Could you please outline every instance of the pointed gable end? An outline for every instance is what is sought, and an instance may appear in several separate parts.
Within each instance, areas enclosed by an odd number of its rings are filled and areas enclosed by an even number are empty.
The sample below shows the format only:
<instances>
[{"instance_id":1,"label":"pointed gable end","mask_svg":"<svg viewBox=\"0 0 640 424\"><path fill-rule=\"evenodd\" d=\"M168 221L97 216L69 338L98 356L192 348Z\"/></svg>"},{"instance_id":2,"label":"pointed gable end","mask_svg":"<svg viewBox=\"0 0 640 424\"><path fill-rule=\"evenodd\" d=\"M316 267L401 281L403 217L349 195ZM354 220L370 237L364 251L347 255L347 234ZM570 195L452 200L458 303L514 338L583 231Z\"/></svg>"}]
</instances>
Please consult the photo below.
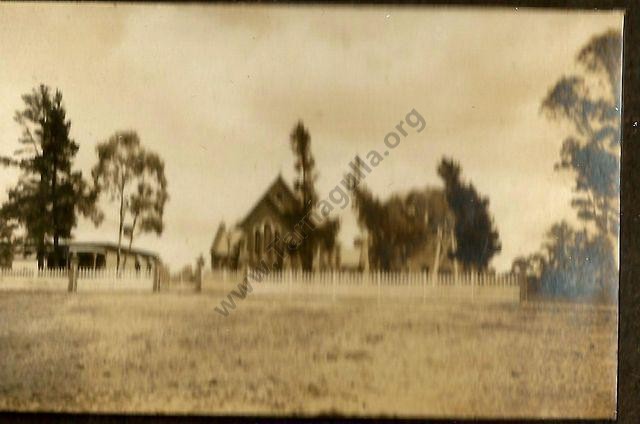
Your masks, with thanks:
<instances>
[{"instance_id":1,"label":"pointed gable end","mask_svg":"<svg viewBox=\"0 0 640 424\"><path fill-rule=\"evenodd\" d=\"M260 210L268 209L274 211L272 212L282 217L287 213L292 211L297 204L299 204L299 200L283 179L281 175L279 175L271 184L260 199L256 203L245 217L239 224L241 227L245 227L247 223L254 220L256 213Z\"/></svg>"}]
</instances>

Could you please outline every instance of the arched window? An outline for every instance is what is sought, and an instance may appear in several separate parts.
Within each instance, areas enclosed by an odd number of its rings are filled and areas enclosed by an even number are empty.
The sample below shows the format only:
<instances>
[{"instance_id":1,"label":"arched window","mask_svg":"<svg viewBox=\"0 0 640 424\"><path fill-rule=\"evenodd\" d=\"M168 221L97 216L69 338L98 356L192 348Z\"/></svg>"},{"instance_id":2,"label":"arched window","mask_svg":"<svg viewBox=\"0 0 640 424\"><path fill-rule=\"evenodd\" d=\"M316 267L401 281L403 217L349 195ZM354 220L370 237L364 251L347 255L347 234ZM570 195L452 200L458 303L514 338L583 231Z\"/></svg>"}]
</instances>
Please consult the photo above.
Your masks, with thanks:
<instances>
[{"instance_id":1,"label":"arched window","mask_svg":"<svg viewBox=\"0 0 640 424\"><path fill-rule=\"evenodd\" d=\"M264 228L264 251L267 252L269 251L269 247L272 241L272 229L270 224L269 223L265 223Z\"/></svg>"},{"instance_id":2,"label":"arched window","mask_svg":"<svg viewBox=\"0 0 640 424\"><path fill-rule=\"evenodd\" d=\"M260 231L261 230L257 229L255 230L254 243L254 253L258 256L260 256L262 248L262 243Z\"/></svg>"},{"instance_id":3,"label":"arched window","mask_svg":"<svg viewBox=\"0 0 640 424\"><path fill-rule=\"evenodd\" d=\"M279 227L276 227L274 234L274 246L272 250L274 255L273 259L275 260L274 264L275 270L282 270L282 261L283 263L282 256L283 256L282 243L281 235Z\"/></svg>"}]
</instances>

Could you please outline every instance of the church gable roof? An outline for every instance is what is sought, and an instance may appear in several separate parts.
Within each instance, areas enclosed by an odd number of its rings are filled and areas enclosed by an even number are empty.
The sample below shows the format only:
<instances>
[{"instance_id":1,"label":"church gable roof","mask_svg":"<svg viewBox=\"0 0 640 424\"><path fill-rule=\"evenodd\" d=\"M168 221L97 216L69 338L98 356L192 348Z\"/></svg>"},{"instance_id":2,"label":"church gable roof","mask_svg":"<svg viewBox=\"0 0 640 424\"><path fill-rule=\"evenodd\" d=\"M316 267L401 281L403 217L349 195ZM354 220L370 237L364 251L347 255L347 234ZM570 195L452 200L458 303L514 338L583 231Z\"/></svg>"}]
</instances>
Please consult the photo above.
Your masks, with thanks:
<instances>
[{"instance_id":1,"label":"church gable roof","mask_svg":"<svg viewBox=\"0 0 640 424\"><path fill-rule=\"evenodd\" d=\"M243 226L252 219L258 210L265 207L275 211L279 215L282 217L293 209L295 205L299 203L299 200L283 179L281 175L279 175L271 184L260 198L251 209L249 213L241 220L239 225Z\"/></svg>"}]
</instances>

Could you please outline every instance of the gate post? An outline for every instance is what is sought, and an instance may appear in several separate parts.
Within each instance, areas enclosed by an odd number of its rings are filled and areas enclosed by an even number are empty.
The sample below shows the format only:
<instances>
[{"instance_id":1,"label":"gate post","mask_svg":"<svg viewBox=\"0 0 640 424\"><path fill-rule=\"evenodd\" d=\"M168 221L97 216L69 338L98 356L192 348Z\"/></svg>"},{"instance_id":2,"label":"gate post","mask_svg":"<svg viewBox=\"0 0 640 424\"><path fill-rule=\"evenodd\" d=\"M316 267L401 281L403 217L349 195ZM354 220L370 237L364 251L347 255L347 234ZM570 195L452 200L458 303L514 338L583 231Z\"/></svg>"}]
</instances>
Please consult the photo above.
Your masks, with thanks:
<instances>
[{"instance_id":1,"label":"gate post","mask_svg":"<svg viewBox=\"0 0 640 424\"><path fill-rule=\"evenodd\" d=\"M159 292L160 290L160 282L159 267L157 262L156 262L153 267L153 281L152 292Z\"/></svg>"},{"instance_id":2,"label":"gate post","mask_svg":"<svg viewBox=\"0 0 640 424\"><path fill-rule=\"evenodd\" d=\"M199 262L197 265L196 272L195 291L199 293L200 291L201 293L202 285L202 277L203 273L202 270L202 266Z\"/></svg>"},{"instance_id":3,"label":"gate post","mask_svg":"<svg viewBox=\"0 0 640 424\"><path fill-rule=\"evenodd\" d=\"M68 292L72 293L73 292L77 292L78 268L77 270L78 262L78 258L74 254L71 258L70 265L68 271L68 277L69 281L68 286Z\"/></svg>"},{"instance_id":4,"label":"gate post","mask_svg":"<svg viewBox=\"0 0 640 424\"><path fill-rule=\"evenodd\" d=\"M520 276L516 275L515 277L520 287L520 302L522 303L526 303L527 301L528 287L528 282L526 276Z\"/></svg>"}]
</instances>

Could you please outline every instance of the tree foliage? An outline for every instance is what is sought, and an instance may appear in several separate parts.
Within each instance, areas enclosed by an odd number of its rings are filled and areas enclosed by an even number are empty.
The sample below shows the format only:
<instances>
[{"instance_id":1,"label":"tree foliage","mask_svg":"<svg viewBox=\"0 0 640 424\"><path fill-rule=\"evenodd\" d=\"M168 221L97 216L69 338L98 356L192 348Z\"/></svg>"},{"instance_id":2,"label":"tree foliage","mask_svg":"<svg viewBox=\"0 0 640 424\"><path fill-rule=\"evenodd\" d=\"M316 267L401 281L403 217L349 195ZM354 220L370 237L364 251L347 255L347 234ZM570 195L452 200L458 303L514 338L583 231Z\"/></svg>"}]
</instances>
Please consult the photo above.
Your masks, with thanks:
<instances>
[{"instance_id":1,"label":"tree foliage","mask_svg":"<svg viewBox=\"0 0 640 424\"><path fill-rule=\"evenodd\" d=\"M518 258L514 261L513 269L524 275L531 281L536 283L534 288L538 295L570 299L597 300L614 300L616 296L616 285L617 274L616 265L610 240L607 236L600 233L591 236L586 229L576 230L565 221L553 225L547 232L541 251L526 258Z\"/></svg>"},{"instance_id":2,"label":"tree foliage","mask_svg":"<svg viewBox=\"0 0 640 424\"><path fill-rule=\"evenodd\" d=\"M14 246L16 243L14 236L14 232L16 228L15 224L11 219L7 219L0 211L0 268L9 268L12 264L14 252Z\"/></svg>"},{"instance_id":3,"label":"tree foliage","mask_svg":"<svg viewBox=\"0 0 640 424\"><path fill-rule=\"evenodd\" d=\"M444 221L447 213L447 207L425 191L413 190L404 195L394 194L384 202L373 195L363 182L359 181L352 187L353 201L353 206L356 211L359 224L368 231L368 243L369 263L371 268L385 271L400 270L406 265L408 258L425 245L430 233L435 233L433 226ZM356 164L362 167L362 160L357 156Z\"/></svg>"},{"instance_id":4,"label":"tree foliage","mask_svg":"<svg viewBox=\"0 0 640 424\"><path fill-rule=\"evenodd\" d=\"M294 181L294 191L300 199L300 206L288 217L293 226L307 219L316 206L318 199L315 183L317 179L317 173L315 169L315 162L311 149L311 136L301 120L297 122L290 135L290 145L295 158L294 167L297 175ZM318 224L314 230L308 234L298 250L301 261L302 268L307 271L312 270L313 266L314 252L322 245L328 250L333 249L336 244L337 234L339 230L339 220L327 218L324 222Z\"/></svg>"},{"instance_id":5,"label":"tree foliage","mask_svg":"<svg viewBox=\"0 0 640 424\"><path fill-rule=\"evenodd\" d=\"M535 281L537 291L544 296L562 297L571 299L612 300L616 298L618 273L616 255L619 230L621 91L621 33L611 30L594 37L579 51L576 60L583 72L577 75L563 76L549 91L542 103L542 109L550 118L570 122L574 131L563 141L556 169L573 172L575 179L573 206L576 210L578 218L586 224L594 223L595 235L586 228L577 231L564 221L554 224L548 231L541 251L526 258L518 258L514 263L514 268L525 269L529 279Z\"/></svg>"},{"instance_id":6,"label":"tree foliage","mask_svg":"<svg viewBox=\"0 0 640 424\"><path fill-rule=\"evenodd\" d=\"M97 192L83 179L81 171L73 171L73 160L79 148L78 144L70 138L71 122L67 119L61 91L57 90L53 94L48 86L41 85L29 94L23 95L24 109L16 111L15 120L22 128L22 134L19 140L20 146L11 157L0 157L0 161L3 165L17 168L22 172L16 185L8 191L8 200L2 207L3 215L16 220L25 230L27 242L37 245L38 261L41 267L44 258L47 242L52 238L54 247L50 265L62 266L59 245L59 238L69 238L73 228L77 225L77 212L92 219L97 225L103 217L96 207Z\"/></svg>"},{"instance_id":7,"label":"tree foliage","mask_svg":"<svg viewBox=\"0 0 640 424\"><path fill-rule=\"evenodd\" d=\"M459 164L450 159L443 158L438 167L438 173L444 182L446 200L454 215L454 231L456 243L455 248L450 253L453 259L459 260L464 269L486 270L493 255L501 251L499 235L489 211L489 198L480 196L472 183L464 183L461 179L461 172Z\"/></svg>"},{"instance_id":8,"label":"tree foliage","mask_svg":"<svg viewBox=\"0 0 640 424\"><path fill-rule=\"evenodd\" d=\"M315 183L317 179L317 174L315 170L315 161L312 155L311 148L311 140L309 132L304 126L303 121L298 121L290 135L290 144L295 157L294 167L298 176L294 181L294 191L301 196L303 206L309 211L317 201L317 194L315 188Z\"/></svg>"},{"instance_id":9,"label":"tree foliage","mask_svg":"<svg viewBox=\"0 0 640 424\"><path fill-rule=\"evenodd\" d=\"M567 121L572 124L574 131L563 142L556 169L570 171L575 174L575 189L576 195L572 202L577 211L579 218L587 222L592 222L601 233L617 239L619 233L620 155L621 107L621 34L617 31L611 30L603 34L593 37L579 52L576 59L582 70L583 74L563 76L549 91L542 103L542 109L550 118Z\"/></svg>"},{"instance_id":10,"label":"tree foliage","mask_svg":"<svg viewBox=\"0 0 640 424\"><path fill-rule=\"evenodd\" d=\"M353 192L354 207L356 210L359 223L367 229L369 236L369 263L371 268L385 271L400 270L406 265L407 259L425 244L428 236L428 223L426 219L428 200L425 192L414 190L403 196L395 194L384 202L374 196L362 182L354 187Z\"/></svg>"},{"instance_id":11,"label":"tree foliage","mask_svg":"<svg viewBox=\"0 0 640 424\"><path fill-rule=\"evenodd\" d=\"M121 245L123 236L128 236L130 250L136 230L139 234L152 232L160 235L163 231L163 217L165 204L168 200L167 181L164 170L164 163L158 155L143 148L137 133L130 131L122 131L116 133L107 140L96 147L99 162L93 167L92 174L95 185L108 196L110 201L117 203L119 224L118 239L117 268L120 268ZM126 224L128 216L131 223Z\"/></svg>"}]
</instances>

